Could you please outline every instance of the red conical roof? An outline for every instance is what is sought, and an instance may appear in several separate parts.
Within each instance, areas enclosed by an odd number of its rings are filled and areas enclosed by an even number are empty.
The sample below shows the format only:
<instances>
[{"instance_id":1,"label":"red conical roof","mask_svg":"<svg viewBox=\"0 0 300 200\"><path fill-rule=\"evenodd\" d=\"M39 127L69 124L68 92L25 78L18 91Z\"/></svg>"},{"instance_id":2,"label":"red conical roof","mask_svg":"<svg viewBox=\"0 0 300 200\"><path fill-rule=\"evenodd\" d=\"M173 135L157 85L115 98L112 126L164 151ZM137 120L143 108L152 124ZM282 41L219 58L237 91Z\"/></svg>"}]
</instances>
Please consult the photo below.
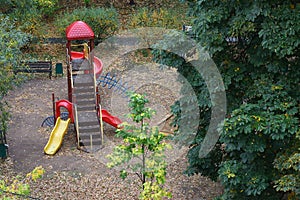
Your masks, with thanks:
<instances>
[{"instance_id":1,"label":"red conical roof","mask_svg":"<svg viewBox=\"0 0 300 200\"><path fill-rule=\"evenodd\" d=\"M66 28L66 36L67 40L72 40L89 39L93 39L94 37L94 33L92 30L85 22L81 21L75 21Z\"/></svg>"}]
</instances>

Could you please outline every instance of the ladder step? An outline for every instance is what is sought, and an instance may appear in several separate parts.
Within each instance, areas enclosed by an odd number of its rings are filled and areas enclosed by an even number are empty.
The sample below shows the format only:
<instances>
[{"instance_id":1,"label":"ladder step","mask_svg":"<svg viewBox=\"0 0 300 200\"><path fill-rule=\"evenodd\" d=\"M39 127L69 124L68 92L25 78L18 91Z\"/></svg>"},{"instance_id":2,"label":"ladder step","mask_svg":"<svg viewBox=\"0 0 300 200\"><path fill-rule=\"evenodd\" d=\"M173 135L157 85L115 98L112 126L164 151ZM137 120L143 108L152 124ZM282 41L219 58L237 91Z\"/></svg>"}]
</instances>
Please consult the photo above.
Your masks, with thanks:
<instances>
[{"instance_id":1,"label":"ladder step","mask_svg":"<svg viewBox=\"0 0 300 200\"><path fill-rule=\"evenodd\" d=\"M95 100L94 102L92 98L92 100L86 100L88 99L84 100L80 100L78 105L78 101L77 103L76 101L77 109L80 108L91 108L95 109ZM90 101L93 103L87 103L89 104L80 103L84 101Z\"/></svg>"},{"instance_id":2,"label":"ladder step","mask_svg":"<svg viewBox=\"0 0 300 200\"><path fill-rule=\"evenodd\" d=\"M84 141L80 141L80 143L83 144L79 146L91 147L90 146L90 141L82 140ZM102 141L100 140L96 140L92 142L92 145L98 147L96 146L101 146L102 145Z\"/></svg>"},{"instance_id":3,"label":"ladder step","mask_svg":"<svg viewBox=\"0 0 300 200\"><path fill-rule=\"evenodd\" d=\"M84 144L84 146L90 146L91 142L90 137L90 135L86 135L89 137L84 137L80 136L80 142ZM92 144L95 145L93 144L97 144L101 145L101 137L96 138L92 137Z\"/></svg>"},{"instance_id":4,"label":"ladder step","mask_svg":"<svg viewBox=\"0 0 300 200\"><path fill-rule=\"evenodd\" d=\"M92 81L88 82L77 82L73 85L76 87L94 87L94 82Z\"/></svg>"},{"instance_id":5,"label":"ladder step","mask_svg":"<svg viewBox=\"0 0 300 200\"><path fill-rule=\"evenodd\" d=\"M78 94L74 95L75 97L75 99L88 99L95 98L94 92L93 94L89 93L84 93L82 94Z\"/></svg>"},{"instance_id":6,"label":"ladder step","mask_svg":"<svg viewBox=\"0 0 300 200\"><path fill-rule=\"evenodd\" d=\"M90 100L89 100L83 99L85 100L77 100L76 103L78 105L91 105L95 106L95 100L94 99Z\"/></svg>"},{"instance_id":7,"label":"ladder step","mask_svg":"<svg viewBox=\"0 0 300 200\"><path fill-rule=\"evenodd\" d=\"M76 78L78 74L79 75L83 75L84 73L84 71L77 70L73 70L72 73L73 78Z\"/></svg>"},{"instance_id":8,"label":"ladder step","mask_svg":"<svg viewBox=\"0 0 300 200\"><path fill-rule=\"evenodd\" d=\"M101 137L100 133L89 134L81 133L80 134L80 139L83 141L90 140L90 139L92 136L92 140L99 140L100 139L101 141Z\"/></svg>"},{"instance_id":9,"label":"ladder step","mask_svg":"<svg viewBox=\"0 0 300 200\"><path fill-rule=\"evenodd\" d=\"M79 69L77 70L73 70L72 73L74 79L76 82L76 77L77 79L79 75L81 77L79 78L84 78L84 77L88 78L92 76L93 76L93 71L86 69Z\"/></svg>"},{"instance_id":10,"label":"ladder step","mask_svg":"<svg viewBox=\"0 0 300 200\"><path fill-rule=\"evenodd\" d=\"M102 141L100 140L96 140L91 143L95 146L98 145L100 145L98 146L102 145Z\"/></svg>"},{"instance_id":11,"label":"ladder step","mask_svg":"<svg viewBox=\"0 0 300 200\"><path fill-rule=\"evenodd\" d=\"M89 73L87 74L92 74L93 72L93 70L87 67L81 67L76 71L84 71L85 74Z\"/></svg>"},{"instance_id":12,"label":"ladder step","mask_svg":"<svg viewBox=\"0 0 300 200\"><path fill-rule=\"evenodd\" d=\"M79 124L79 126L83 127L86 126L99 126L99 122L97 121L80 121Z\"/></svg>"},{"instance_id":13,"label":"ladder step","mask_svg":"<svg viewBox=\"0 0 300 200\"><path fill-rule=\"evenodd\" d=\"M79 122L84 121L82 122L91 121L97 121L99 126L98 118L97 114L95 110L92 111L94 112L78 112L78 120Z\"/></svg>"},{"instance_id":14,"label":"ladder step","mask_svg":"<svg viewBox=\"0 0 300 200\"><path fill-rule=\"evenodd\" d=\"M85 71L77 71L74 73L72 74L75 75L76 77L75 76L74 79L76 85L76 83L87 82L93 82L94 78L93 79L93 74L85 73ZM77 77L76 75L77 72L77 76L78 75Z\"/></svg>"},{"instance_id":15,"label":"ladder step","mask_svg":"<svg viewBox=\"0 0 300 200\"><path fill-rule=\"evenodd\" d=\"M77 111L82 111L89 112L93 111L94 113L95 109L95 105L90 106L92 105L89 105L85 106L77 106Z\"/></svg>"},{"instance_id":16,"label":"ladder step","mask_svg":"<svg viewBox=\"0 0 300 200\"><path fill-rule=\"evenodd\" d=\"M95 133L99 134L100 132L100 128L98 127L94 127L90 128L79 128L79 132L80 134L89 133Z\"/></svg>"},{"instance_id":17,"label":"ladder step","mask_svg":"<svg viewBox=\"0 0 300 200\"><path fill-rule=\"evenodd\" d=\"M84 62L80 64L76 64L78 65L72 67L72 71L77 71L85 69L89 69L90 68L89 63L85 62Z\"/></svg>"},{"instance_id":18,"label":"ladder step","mask_svg":"<svg viewBox=\"0 0 300 200\"><path fill-rule=\"evenodd\" d=\"M76 88L75 86L74 90L76 94L86 94L87 93L94 94L95 92L93 87L91 88L87 87L83 88Z\"/></svg>"}]
</instances>

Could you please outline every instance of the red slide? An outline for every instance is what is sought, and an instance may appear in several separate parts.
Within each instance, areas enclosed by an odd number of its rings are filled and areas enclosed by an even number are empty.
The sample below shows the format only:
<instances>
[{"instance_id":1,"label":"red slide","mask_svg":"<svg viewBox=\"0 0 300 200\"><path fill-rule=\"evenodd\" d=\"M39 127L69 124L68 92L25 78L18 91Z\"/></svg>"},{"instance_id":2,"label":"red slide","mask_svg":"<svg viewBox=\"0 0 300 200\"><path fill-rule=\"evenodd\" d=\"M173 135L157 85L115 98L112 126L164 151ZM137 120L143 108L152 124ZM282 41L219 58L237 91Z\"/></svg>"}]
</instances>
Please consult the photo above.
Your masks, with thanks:
<instances>
[{"instance_id":1,"label":"red slide","mask_svg":"<svg viewBox=\"0 0 300 200\"><path fill-rule=\"evenodd\" d=\"M111 115L107 110L103 109L101 110L102 116L102 120L107 123L115 127L116 128L118 128L118 124L119 126L122 122L119 118Z\"/></svg>"}]
</instances>

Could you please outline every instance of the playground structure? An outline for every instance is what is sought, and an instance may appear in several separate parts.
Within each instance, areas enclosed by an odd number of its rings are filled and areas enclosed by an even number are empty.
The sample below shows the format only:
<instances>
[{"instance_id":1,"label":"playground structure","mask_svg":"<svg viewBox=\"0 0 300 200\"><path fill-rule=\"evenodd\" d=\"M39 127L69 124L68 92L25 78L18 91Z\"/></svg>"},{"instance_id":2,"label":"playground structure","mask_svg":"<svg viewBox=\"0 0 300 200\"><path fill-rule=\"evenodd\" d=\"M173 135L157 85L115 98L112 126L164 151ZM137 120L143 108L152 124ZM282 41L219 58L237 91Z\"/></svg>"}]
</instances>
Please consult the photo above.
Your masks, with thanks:
<instances>
[{"instance_id":1,"label":"playground structure","mask_svg":"<svg viewBox=\"0 0 300 200\"><path fill-rule=\"evenodd\" d=\"M59 149L62 144L64 136L67 131L70 124L74 124L76 132L77 144L77 148L89 152L93 152L99 150L103 144L103 125L102 120L107 123L117 128L121 123L120 119L110 114L107 110L101 109L100 98L98 91L98 86L97 79L103 71L103 64L101 60L93 55L92 51L94 47L94 33L90 27L85 23L81 21L75 21L66 28L66 34L67 42L66 46L67 62L67 73L68 95L68 100L65 99L54 102L54 94L53 97L53 123L55 125L50 135L48 142L44 148L44 152L49 155L54 155ZM75 47L83 47L83 51L81 52L71 50ZM89 41L82 44L72 44L73 41ZM67 109L67 118L64 111L64 118L62 115L61 108Z\"/></svg>"}]
</instances>

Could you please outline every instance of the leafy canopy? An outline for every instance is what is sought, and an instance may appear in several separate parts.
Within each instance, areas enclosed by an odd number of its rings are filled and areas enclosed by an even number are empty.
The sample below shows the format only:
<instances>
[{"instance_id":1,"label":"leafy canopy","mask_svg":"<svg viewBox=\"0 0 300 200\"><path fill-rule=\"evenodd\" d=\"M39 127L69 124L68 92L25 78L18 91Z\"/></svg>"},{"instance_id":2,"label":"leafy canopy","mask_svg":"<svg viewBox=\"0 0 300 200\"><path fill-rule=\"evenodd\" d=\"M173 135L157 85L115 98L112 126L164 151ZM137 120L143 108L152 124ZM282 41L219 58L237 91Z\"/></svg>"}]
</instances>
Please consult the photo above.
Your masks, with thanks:
<instances>
[{"instance_id":1,"label":"leafy canopy","mask_svg":"<svg viewBox=\"0 0 300 200\"><path fill-rule=\"evenodd\" d=\"M166 52L155 52L154 56L156 60L165 64L176 67L180 73L186 77L196 93L201 117L197 136L190 140L191 148L188 154L189 160L188 174L200 173L209 177L214 180L219 179L224 186L224 194L219 198L224 199L279 199L285 193L299 197L299 150L299 122L300 88L299 82L300 72L299 68L300 42L300 8L299 4L291 6L289 1L264 1L212 0L186 0L189 6L189 14L193 19L191 23L195 40L210 53L222 76L225 84L228 105L227 116L223 124L219 129L220 139L208 156L204 158L198 158L199 150L209 125L211 106L209 95L204 81L198 74L193 72L192 66L176 55ZM181 115L181 106L176 102L172 108L176 116L175 124L179 126L187 116ZM187 103L193 99L189 97L184 97L181 101Z\"/></svg>"},{"instance_id":2,"label":"leafy canopy","mask_svg":"<svg viewBox=\"0 0 300 200\"><path fill-rule=\"evenodd\" d=\"M19 68L22 58L22 53L20 49L29 41L30 36L24 33L18 29L15 25L14 21L10 20L8 16L0 15L0 47L0 114L1 112L0 121L0 129L6 130L8 117L7 106L6 102L3 99L4 96L7 95L8 91L12 89L14 85L19 84L21 80L19 76L18 78L13 72L13 69Z\"/></svg>"}]
</instances>

